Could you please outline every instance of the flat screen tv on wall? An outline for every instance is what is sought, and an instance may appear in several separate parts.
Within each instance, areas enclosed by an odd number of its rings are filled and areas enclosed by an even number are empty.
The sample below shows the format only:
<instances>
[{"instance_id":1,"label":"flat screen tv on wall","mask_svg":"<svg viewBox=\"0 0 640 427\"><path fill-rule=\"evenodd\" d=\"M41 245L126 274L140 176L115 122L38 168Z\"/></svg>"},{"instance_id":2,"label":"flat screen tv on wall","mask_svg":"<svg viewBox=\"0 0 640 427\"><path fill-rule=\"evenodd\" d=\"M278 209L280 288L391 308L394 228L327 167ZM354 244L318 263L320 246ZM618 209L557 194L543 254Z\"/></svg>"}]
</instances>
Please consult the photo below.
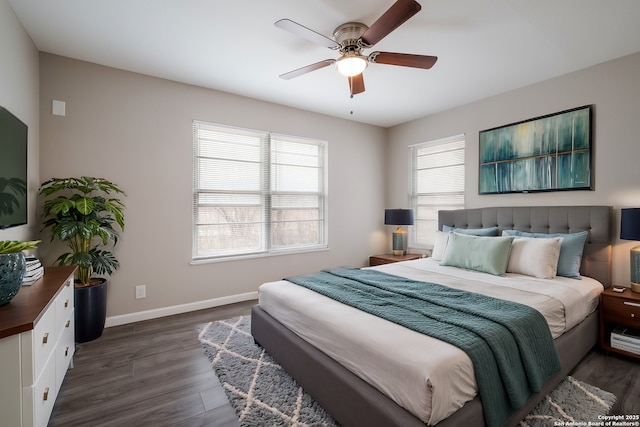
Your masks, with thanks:
<instances>
[{"instance_id":1,"label":"flat screen tv on wall","mask_svg":"<svg viewBox=\"0 0 640 427\"><path fill-rule=\"evenodd\" d=\"M27 126L15 116L4 108L0 106L0 229L26 224L27 219Z\"/></svg>"}]
</instances>

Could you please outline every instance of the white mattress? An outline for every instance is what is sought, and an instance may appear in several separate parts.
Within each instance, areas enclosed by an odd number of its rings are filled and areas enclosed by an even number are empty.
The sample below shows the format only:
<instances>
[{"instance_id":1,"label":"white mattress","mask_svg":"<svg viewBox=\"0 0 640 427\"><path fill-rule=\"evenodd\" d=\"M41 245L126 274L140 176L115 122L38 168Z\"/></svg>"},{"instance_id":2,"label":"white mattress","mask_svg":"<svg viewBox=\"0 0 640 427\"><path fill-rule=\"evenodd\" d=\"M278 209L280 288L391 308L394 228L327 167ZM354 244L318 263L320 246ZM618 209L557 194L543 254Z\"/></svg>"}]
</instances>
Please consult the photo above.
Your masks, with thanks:
<instances>
[{"instance_id":1,"label":"white mattress","mask_svg":"<svg viewBox=\"0 0 640 427\"><path fill-rule=\"evenodd\" d=\"M472 362L463 351L454 346L345 305L300 286L284 281L264 283L259 289L259 303L261 308L299 336L318 348L426 423L432 425L446 418L474 397L477 392ZM604 287L596 280L585 277L581 280L559 277L549 280L514 274L503 277L442 266L429 258L371 267L377 270L422 281L436 283L525 304L535 308L545 316L554 338L576 325L597 307L599 295Z\"/></svg>"}]
</instances>

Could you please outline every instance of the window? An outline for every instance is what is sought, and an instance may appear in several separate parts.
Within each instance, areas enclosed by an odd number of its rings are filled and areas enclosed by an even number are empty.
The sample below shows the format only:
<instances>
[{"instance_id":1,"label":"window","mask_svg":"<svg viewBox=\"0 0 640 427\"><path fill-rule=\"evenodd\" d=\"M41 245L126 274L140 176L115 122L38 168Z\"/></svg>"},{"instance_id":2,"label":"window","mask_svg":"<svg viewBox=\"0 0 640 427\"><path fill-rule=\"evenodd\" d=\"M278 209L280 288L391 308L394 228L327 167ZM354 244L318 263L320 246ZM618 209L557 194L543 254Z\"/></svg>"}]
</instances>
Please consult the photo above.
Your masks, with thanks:
<instances>
[{"instance_id":1,"label":"window","mask_svg":"<svg viewBox=\"0 0 640 427\"><path fill-rule=\"evenodd\" d=\"M327 199L326 154L327 142L223 126L194 120L193 125L194 140L193 243L193 260L252 255L261 255L323 248L327 247L326 203Z\"/></svg>"},{"instance_id":2,"label":"window","mask_svg":"<svg viewBox=\"0 0 640 427\"><path fill-rule=\"evenodd\" d=\"M410 153L410 191L411 205L414 210L414 224L410 236L410 243L411 247L425 248L433 246L438 225L438 211L444 209L460 209L465 207L464 189L465 173L464 157L465 153L465 135L460 135L420 144L409 147Z\"/></svg>"}]
</instances>

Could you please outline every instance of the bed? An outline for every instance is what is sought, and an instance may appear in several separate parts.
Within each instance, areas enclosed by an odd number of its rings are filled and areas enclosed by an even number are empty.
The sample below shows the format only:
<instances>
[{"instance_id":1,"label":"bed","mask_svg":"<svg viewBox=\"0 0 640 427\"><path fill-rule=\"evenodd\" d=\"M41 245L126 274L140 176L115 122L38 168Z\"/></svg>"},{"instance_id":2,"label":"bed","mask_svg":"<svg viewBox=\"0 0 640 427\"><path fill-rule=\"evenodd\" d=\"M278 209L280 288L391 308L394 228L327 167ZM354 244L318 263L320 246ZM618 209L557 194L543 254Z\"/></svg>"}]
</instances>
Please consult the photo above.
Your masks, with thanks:
<instances>
[{"instance_id":1,"label":"bed","mask_svg":"<svg viewBox=\"0 0 640 427\"><path fill-rule=\"evenodd\" d=\"M392 426L425 426L425 418L412 409L408 410L396 403L397 397L371 379L363 379L362 372L354 373L346 361L339 362L325 353L336 355L334 349L316 347L304 332L292 332L291 318L281 317L280 308L288 304L279 304L278 299L264 295L261 286L261 304L252 308L252 333L257 343L261 345L324 407L343 425ZM611 206L568 206L564 207L502 207L444 211L439 212L439 229L448 226L460 230L498 228L500 234L505 230L518 230L523 232L551 234L589 232L579 268L584 280L566 279L586 284L592 278L607 288L611 283ZM598 330L597 311L592 304L583 320L574 321L567 330L553 333L562 369L546 381L540 392L533 396L515 413L508 419L505 425L515 425L523 417L570 372L597 342ZM485 425L481 401L477 396L458 404L462 406L442 419L437 419L433 424L445 427L463 425ZM422 275L430 260L418 260L394 264L386 267L391 274L403 275L407 271L418 271L417 276ZM294 318L294 323L309 323L307 331L317 331L318 335L343 323L332 316L326 316L325 323L316 324L317 319ZM467 380L461 377L454 383L464 385ZM405 394L414 394L413 389ZM300 300L306 299L301 293Z\"/></svg>"}]
</instances>

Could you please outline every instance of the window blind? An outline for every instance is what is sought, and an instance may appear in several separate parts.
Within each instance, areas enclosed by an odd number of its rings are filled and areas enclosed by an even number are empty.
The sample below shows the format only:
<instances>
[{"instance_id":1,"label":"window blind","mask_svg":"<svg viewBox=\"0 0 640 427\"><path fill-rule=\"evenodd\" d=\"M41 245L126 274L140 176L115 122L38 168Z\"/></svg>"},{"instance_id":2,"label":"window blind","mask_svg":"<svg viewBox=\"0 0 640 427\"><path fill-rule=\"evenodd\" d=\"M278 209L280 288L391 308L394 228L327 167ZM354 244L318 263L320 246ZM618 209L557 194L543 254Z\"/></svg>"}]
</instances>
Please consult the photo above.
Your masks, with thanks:
<instances>
[{"instance_id":1,"label":"window blind","mask_svg":"<svg viewBox=\"0 0 640 427\"><path fill-rule=\"evenodd\" d=\"M424 248L433 246L438 224L438 211L444 209L460 209L465 207L464 187L465 175L465 135L459 135L410 146L410 193L411 205L414 210L414 225L411 230L410 239L410 246Z\"/></svg>"},{"instance_id":2,"label":"window blind","mask_svg":"<svg viewBox=\"0 0 640 427\"><path fill-rule=\"evenodd\" d=\"M195 121L193 125L194 141L193 242L193 260L268 253L279 251L326 247L326 142Z\"/></svg>"}]
</instances>

